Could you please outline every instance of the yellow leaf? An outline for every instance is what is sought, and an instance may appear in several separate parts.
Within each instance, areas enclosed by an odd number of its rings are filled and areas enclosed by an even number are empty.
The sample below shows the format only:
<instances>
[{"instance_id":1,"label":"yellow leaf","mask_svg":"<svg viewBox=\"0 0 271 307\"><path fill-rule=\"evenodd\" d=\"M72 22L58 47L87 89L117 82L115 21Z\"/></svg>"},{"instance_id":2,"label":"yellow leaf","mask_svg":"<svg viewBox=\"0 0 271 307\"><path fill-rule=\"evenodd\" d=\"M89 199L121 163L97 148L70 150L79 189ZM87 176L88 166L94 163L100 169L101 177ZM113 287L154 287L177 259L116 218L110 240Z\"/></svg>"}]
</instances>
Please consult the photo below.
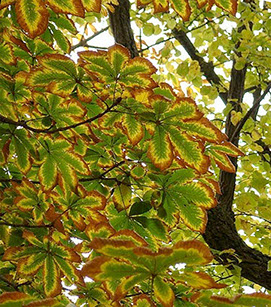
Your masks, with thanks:
<instances>
[{"instance_id":1,"label":"yellow leaf","mask_svg":"<svg viewBox=\"0 0 271 307\"><path fill-rule=\"evenodd\" d=\"M242 116L241 112L232 111L231 114L231 121L234 126L236 126L239 122L241 120Z\"/></svg>"}]
</instances>

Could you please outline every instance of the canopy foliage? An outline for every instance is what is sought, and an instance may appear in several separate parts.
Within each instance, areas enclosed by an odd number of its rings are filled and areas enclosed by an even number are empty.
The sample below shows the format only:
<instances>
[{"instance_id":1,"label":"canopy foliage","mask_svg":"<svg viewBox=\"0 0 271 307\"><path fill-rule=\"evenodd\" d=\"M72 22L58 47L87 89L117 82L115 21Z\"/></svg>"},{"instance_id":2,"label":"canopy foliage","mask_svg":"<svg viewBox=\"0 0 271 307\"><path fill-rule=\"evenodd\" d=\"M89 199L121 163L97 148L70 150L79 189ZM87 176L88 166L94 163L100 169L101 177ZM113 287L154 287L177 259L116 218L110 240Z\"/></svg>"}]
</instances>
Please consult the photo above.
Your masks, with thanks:
<instances>
[{"instance_id":1,"label":"canopy foliage","mask_svg":"<svg viewBox=\"0 0 271 307\"><path fill-rule=\"evenodd\" d=\"M270 10L267 2L263 8L256 0L238 3L234 0L201 1L175 0L139 0L130 8L129 0L65 0L2 0L0 4L0 201L0 306L66 306L73 300L77 306L267 306L271 304L270 239L270 117L270 106L267 100L270 87ZM108 48L89 46L90 41L110 28L116 43ZM256 293L244 294L245 286L253 287ZM131 22L140 35L133 37ZM110 27L100 28L105 21ZM216 106L224 103L222 111Z\"/></svg>"}]
</instances>

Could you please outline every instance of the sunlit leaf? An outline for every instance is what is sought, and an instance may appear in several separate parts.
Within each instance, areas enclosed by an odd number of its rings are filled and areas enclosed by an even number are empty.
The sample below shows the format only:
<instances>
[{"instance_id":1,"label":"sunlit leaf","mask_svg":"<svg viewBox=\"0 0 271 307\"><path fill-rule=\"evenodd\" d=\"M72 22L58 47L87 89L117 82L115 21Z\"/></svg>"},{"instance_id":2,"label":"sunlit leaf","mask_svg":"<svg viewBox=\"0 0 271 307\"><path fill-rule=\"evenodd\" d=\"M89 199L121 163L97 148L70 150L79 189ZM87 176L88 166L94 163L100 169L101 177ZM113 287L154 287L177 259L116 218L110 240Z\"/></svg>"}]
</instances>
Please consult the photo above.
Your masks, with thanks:
<instances>
[{"instance_id":1,"label":"sunlit leaf","mask_svg":"<svg viewBox=\"0 0 271 307\"><path fill-rule=\"evenodd\" d=\"M191 9L188 1L186 0L170 0L171 3L174 10L182 17L183 21L188 21L191 14Z\"/></svg>"},{"instance_id":2,"label":"sunlit leaf","mask_svg":"<svg viewBox=\"0 0 271 307\"><path fill-rule=\"evenodd\" d=\"M101 2L103 1L99 0L82 0L82 3L84 7L86 10L86 11L90 12L94 12L99 13L101 10Z\"/></svg>"},{"instance_id":3,"label":"sunlit leaf","mask_svg":"<svg viewBox=\"0 0 271 307\"><path fill-rule=\"evenodd\" d=\"M60 13L71 14L77 16L84 17L84 11L83 6L81 0L71 0L61 1L51 0L47 0L48 4L56 13Z\"/></svg>"},{"instance_id":4,"label":"sunlit leaf","mask_svg":"<svg viewBox=\"0 0 271 307\"><path fill-rule=\"evenodd\" d=\"M142 126L138 120L134 117L130 115L126 115L125 118L124 122L123 124L125 128L125 132L126 132L129 139L132 145L134 146L142 139L144 134Z\"/></svg>"},{"instance_id":5,"label":"sunlit leaf","mask_svg":"<svg viewBox=\"0 0 271 307\"><path fill-rule=\"evenodd\" d=\"M40 269L43 264L44 259L45 261L46 255L45 253L41 253L39 254L34 254L29 257L25 258L24 258L18 262L17 271L19 274L28 275L34 275Z\"/></svg>"},{"instance_id":6,"label":"sunlit leaf","mask_svg":"<svg viewBox=\"0 0 271 307\"><path fill-rule=\"evenodd\" d=\"M154 135L149 143L148 152L148 156L151 160L154 165L160 169L163 170L167 168L171 165L173 157L172 151L172 147L166 132L165 131L162 126L157 126L155 130L155 131Z\"/></svg>"},{"instance_id":7,"label":"sunlit leaf","mask_svg":"<svg viewBox=\"0 0 271 307\"><path fill-rule=\"evenodd\" d=\"M46 30L48 23L48 19L49 15L44 2L41 0L16 0L15 5L16 14L18 23L27 34L32 38L33 38L41 34Z\"/></svg>"},{"instance_id":8,"label":"sunlit leaf","mask_svg":"<svg viewBox=\"0 0 271 307\"><path fill-rule=\"evenodd\" d=\"M128 185L122 184L116 187L113 197L113 201L121 208L128 208L130 204L131 200L132 193L131 189Z\"/></svg>"},{"instance_id":9,"label":"sunlit leaf","mask_svg":"<svg viewBox=\"0 0 271 307\"><path fill-rule=\"evenodd\" d=\"M189 166L195 169L201 173L206 173L207 170L210 164L210 162L207 156L203 154L203 150L202 145L194 140L190 139L187 135L182 133L174 128L168 129L171 142L177 154L175 158L179 159Z\"/></svg>"},{"instance_id":10,"label":"sunlit leaf","mask_svg":"<svg viewBox=\"0 0 271 307\"><path fill-rule=\"evenodd\" d=\"M216 288L218 289L226 287L228 285L224 284L215 282L215 280L206 273L204 272L185 272L184 274L180 275L180 277L178 279L183 281L188 285L196 289L207 289Z\"/></svg>"},{"instance_id":11,"label":"sunlit leaf","mask_svg":"<svg viewBox=\"0 0 271 307\"><path fill-rule=\"evenodd\" d=\"M57 267L51 255L47 255L47 256L44 263L43 275L44 289L46 296L51 297L57 296L61 291L61 282L59 272Z\"/></svg>"}]
</instances>

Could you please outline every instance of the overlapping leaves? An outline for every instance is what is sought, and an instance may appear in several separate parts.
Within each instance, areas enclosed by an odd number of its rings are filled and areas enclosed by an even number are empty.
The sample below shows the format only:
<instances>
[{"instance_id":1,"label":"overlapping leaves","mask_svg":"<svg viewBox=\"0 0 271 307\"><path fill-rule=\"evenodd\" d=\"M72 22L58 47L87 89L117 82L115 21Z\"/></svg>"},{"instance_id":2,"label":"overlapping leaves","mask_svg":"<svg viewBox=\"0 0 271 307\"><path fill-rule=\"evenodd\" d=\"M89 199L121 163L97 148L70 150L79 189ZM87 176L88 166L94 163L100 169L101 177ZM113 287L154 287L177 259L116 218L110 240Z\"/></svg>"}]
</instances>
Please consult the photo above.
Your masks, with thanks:
<instances>
[{"instance_id":1,"label":"overlapping leaves","mask_svg":"<svg viewBox=\"0 0 271 307\"><path fill-rule=\"evenodd\" d=\"M0 5L0 9L5 9L11 5L15 7L16 18L18 23L23 30L30 38L34 38L44 33L47 29L51 11L57 14L67 14L75 16L84 17L86 12L94 12L99 13L102 9L106 8L112 11L114 10L114 6L119 5L117 0L112 1L106 0L68 0L60 2L53 0L49 0L45 2L41 0L4 0ZM155 13L163 12L167 12L169 8L169 2L173 8L183 19L185 21L189 20L191 13L191 7L188 0L137 0L137 6L140 7L145 6L150 3L153 3ZM203 0L205 1L197 0L196 2L198 7L201 8L207 5L207 10L210 10L213 5L214 4L226 11L234 15L237 9L237 0L231 0L224 1L218 0L213 1ZM56 36L61 36L61 32L56 32L59 30L54 30ZM65 40L65 37L60 37L64 40ZM67 20L69 18L63 17Z\"/></svg>"},{"instance_id":2,"label":"overlapping leaves","mask_svg":"<svg viewBox=\"0 0 271 307\"><path fill-rule=\"evenodd\" d=\"M63 307L67 304L64 302L60 303L57 299L51 298L43 299L38 301L35 297L25 293L19 292L7 292L5 293L0 295L0 302L1 306L6 307L43 307L47 306L56 307Z\"/></svg>"},{"instance_id":3,"label":"overlapping leaves","mask_svg":"<svg viewBox=\"0 0 271 307\"><path fill-rule=\"evenodd\" d=\"M145 281L151 280L152 289L148 289L154 292L155 298L165 306L172 306L175 299L175 295L167 280L166 273L170 266L176 265L178 263L186 263L187 266L202 265L208 263L212 260L212 256L204 244L198 241L177 242L172 248L160 248L156 253L146 247L138 246L131 241L95 238L90 245L90 246L103 255L95 258L84 266L81 273L99 281L112 281L116 279L121 279L115 291L114 299L118 301L125 296L127 292L135 286L139 285ZM197 286L191 277L191 273L187 275L183 274L178 274L179 278L194 287L199 288L203 287L218 288L224 287L225 285L215 283L213 279L206 274L202 274L201 281ZM208 287L206 283L206 280L210 282Z\"/></svg>"},{"instance_id":4,"label":"overlapping leaves","mask_svg":"<svg viewBox=\"0 0 271 307\"><path fill-rule=\"evenodd\" d=\"M76 171L82 174L88 175L89 173L88 167L84 160L80 156L75 154L72 150L72 145L64 139L60 138L56 139L53 142L51 138L47 138L40 141L42 145L39 153L41 161L41 166L40 166L38 175L43 188L46 191L52 190L58 182L62 187L65 182L71 189L75 189L77 186L78 180L76 175Z\"/></svg>"},{"instance_id":5,"label":"overlapping leaves","mask_svg":"<svg viewBox=\"0 0 271 307\"><path fill-rule=\"evenodd\" d=\"M181 273L171 268L182 261L189 266L207 264L212 258L206 246L199 242L180 242L171 247L161 249L161 245L171 243L174 231L184 224L194 231L204 232L206 221L206 211L216 205L214 193L219 191L209 171L212 159L224 170L235 171L228 157L242 155L241 151L228 142L226 136L204 117L191 98L180 98L169 85L156 83L151 76L157 71L150 62L139 57L131 59L128 50L117 44L105 52L81 52L78 64L66 56L55 53L39 38L32 45L25 35L21 39L12 33L6 35L4 46L8 52L7 56L2 62L1 78L4 91L0 101L1 129L0 144L2 151L0 163L6 167L0 170L3 177L1 199L1 229L9 239L16 231L16 240L3 239L3 245L6 250L3 259L15 280L20 277L38 280L44 275L44 288L39 284L32 284L35 293L44 292L46 296L55 296L61 292L61 279L65 276L66 282L78 285L76 295L81 297L93 293L94 298L103 302L108 298L112 301L121 299L138 285L145 291L149 280L153 281L152 290L157 301L166 306L172 306L177 292L176 285L181 284L191 289L221 288L212 278L202 272L185 271ZM85 262L79 257L79 253L92 252L92 260L82 271L97 281L90 290L84 283L77 269L77 263ZM134 300L134 305L148 304L150 297L143 295ZM76 251L69 247L74 237L83 241ZM56 1L47 1L53 10L65 11ZM10 230L8 225L24 229L29 226L33 231ZM20 49L24 61L14 61ZM175 282L168 277L168 269Z\"/></svg>"},{"instance_id":6,"label":"overlapping leaves","mask_svg":"<svg viewBox=\"0 0 271 307\"><path fill-rule=\"evenodd\" d=\"M191 229L203 233L207 222L207 210L216 206L215 193L215 187L194 179L195 173L192 169L186 168L188 169L176 170L173 175L169 174L165 175L150 175L151 179L156 183L155 188L160 192L160 202L156 205L158 208L158 213L161 219L170 224L173 225L177 223L183 223Z\"/></svg>"},{"instance_id":7,"label":"overlapping leaves","mask_svg":"<svg viewBox=\"0 0 271 307\"><path fill-rule=\"evenodd\" d=\"M90 79L85 81L84 72L82 69L76 67L75 63L72 60L65 56L57 54L49 54L42 57L37 57L40 64L40 68L33 71L28 78L28 82L29 86L43 87L46 86L48 91L59 96L63 97L67 97L71 95L74 91L77 92L78 98L84 101L90 101L92 98L93 88L93 84Z\"/></svg>"},{"instance_id":8,"label":"overlapping leaves","mask_svg":"<svg viewBox=\"0 0 271 307\"><path fill-rule=\"evenodd\" d=\"M108 49L108 52L98 51L99 52L89 51L79 52L81 66L82 66L88 71L90 75L94 75L96 77L102 82L112 84L119 84L126 87L132 87L151 88L155 86L155 83L151 77L152 74L156 72L156 68L146 59L139 57L130 60L130 54L127 49L120 45L116 45Z\"/></svg>"},{"instance_id":9,"label":"overlapping leaves","mask_svg":"<svg viewBox=\"0 0 271 307\"><path fill-rule=\"evenodd\" d=\"M149 4L150 3L152 3L154 7L154 13L167 12L169 9L170 4L172 7L182 18L185 21L189 20L191 13L191 7L188 0L137 0L137 6L139 7L143 7ZM195 1L198 7L201 8L207 5L207 11L211 9L214 4L226 11L234 15L236 14L237 8L237 1L235 0L229 0L225 1L217 0L213 1L205 0L197 0Z\"/></svg>"},{"instance_id":10,"label":"overlapping leaves","mask_svg":"<svg viewBox=\"0 0 271 307\"><path fill-rule=\"evenodd\" d=\"M112 1L108 0L69 0L61 1L50 0L46 1L38 0L3 0L0 5L0 9L4 9L10 5L14 5L17 21L20 26L23 30L30 38L34 38L44 33L47 28L50 15L50 10L56 13L68 14L81 17L85 17L85 12L95 12L100 13L103 6L111 10L114 10L114 5L119 5L117 0Z\"/></svg>"},{"instance_id":11,"label":"overlapping leaves","mask_svg":"<svg viewBox=\"0 0 271 307\"><path fill-rule=\"evenodd\" d=\"M61 293L61 271L71 282L80 283L84 283L78 271L73 263L80 263L80 256L71 249L64 246L53 241L52 238L44 237L43 241L41 241L31 232L25 230L23 236L30 245L29 246L15 247L11 247L6 250L2 260L16 261L18 262L17 267L17 273L23 276L34 275L42 268L44 289L45 295L49 297L53 297Z\"/></svg>"}]
</instances>

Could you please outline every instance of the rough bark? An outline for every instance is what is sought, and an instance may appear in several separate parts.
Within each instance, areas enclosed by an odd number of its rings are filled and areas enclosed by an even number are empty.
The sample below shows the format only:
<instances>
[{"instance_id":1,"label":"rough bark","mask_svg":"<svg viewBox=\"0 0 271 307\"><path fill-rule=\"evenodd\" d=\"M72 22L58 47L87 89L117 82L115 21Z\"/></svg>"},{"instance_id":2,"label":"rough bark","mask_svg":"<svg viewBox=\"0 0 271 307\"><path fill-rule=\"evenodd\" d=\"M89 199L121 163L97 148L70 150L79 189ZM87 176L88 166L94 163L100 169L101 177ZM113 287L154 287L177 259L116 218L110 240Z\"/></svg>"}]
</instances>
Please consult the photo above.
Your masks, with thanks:
<instances>
[{"instance_id":1,"label":"rough bark","mask_svg":"<svg viewBox=\"0 0 271 307\"><path fill-rule=\"evenodd\" d=\"M267 272L267 263L271 258L254 249L250 248L240 237L235 226L235 220L232 208L234 197L236 178L236 174L228 173L221 170L220 175L219 182L222 194L217 196L218 206L208 211L208 221L206 230L203 236L206 242L211 248L222 251L230 248L234 249L237 256L241 261L240 263L236 262L236 263L241 269L241 276L258 284L259 284L267 289L271 289L271 272ZM233 109L237 112L241 112L241 104L244 94L244 87L247 67L246 66L241 70L235 70L235 61L233 61L233 66L231 72L231 78L228 96L228 102L232 104ZM231 114L229 113L226 120L225 132L231 140L232 143L238 146L240 133L235 133L236 127L231 121ZM237 158L231 158L231 159L237 170ZM229 257L228 261L232 261L231 257ZM242 31L242 27L237 30ZM236 47L238 48L238 43Z\"/></svg>"},{"instance_id":2,"label":"rough bark","mask_svg":"<svg viewBox=\"0 0 271 307\"><path fill-rule=\"evenodd\" d=\"M234 249L236 256L224 254L220 259L225 264L234 263L241 268L241 275L249 280L258 284L268 289L271 289L271 272L267 272L267 263L271 258L263 254L259 251L249 247L241 238L236 230L234 214L232 210L232 206L234 197L236 175L222 171L219 180L222 194L217 196L218 202L217 207L208 211L208 222L204 236L206 243L212 248L220 251L228 249ZM130 25L129 4L129 0L119 0L121 5L112 15L110 12L110 22L113 34L117 42L127 47L133 56L138 56L138 53ZM216 74L212 63L208 63L200 56L192 43L187 36L185 32L174 30L173 34L177 40L181 43L192 59L198 61L202 71L208 81L219 88L223 87L222 83L218 75ZM233 65L231 76L230 91L224 91L220 93L220 97L225 103L229 102L233 104L234 110L240 111L240 106L244 93L244 84L246 72L246 67L242 70L235 70ZM226 121L226 133L231 136L236 127L232 125L229 115ZM238 145L239 133L233 140L234 144ZM232 161L237 167L237 159L232 159Z\"/></svg>"},{"instance_id":3,"label":"rough bark","mask_svg":"<svg viewBox=\"0 0 271 307\"><path fill-rule=\"evenodd\" d=\"M116 42L124 46L129 49L132 57L134 57L139 56L130 22L130 4L129 0L119 0L119 5L115 7L115 9L114 13L109 12L110 26L111 29Z\"/></svg>"}]
</instances>

